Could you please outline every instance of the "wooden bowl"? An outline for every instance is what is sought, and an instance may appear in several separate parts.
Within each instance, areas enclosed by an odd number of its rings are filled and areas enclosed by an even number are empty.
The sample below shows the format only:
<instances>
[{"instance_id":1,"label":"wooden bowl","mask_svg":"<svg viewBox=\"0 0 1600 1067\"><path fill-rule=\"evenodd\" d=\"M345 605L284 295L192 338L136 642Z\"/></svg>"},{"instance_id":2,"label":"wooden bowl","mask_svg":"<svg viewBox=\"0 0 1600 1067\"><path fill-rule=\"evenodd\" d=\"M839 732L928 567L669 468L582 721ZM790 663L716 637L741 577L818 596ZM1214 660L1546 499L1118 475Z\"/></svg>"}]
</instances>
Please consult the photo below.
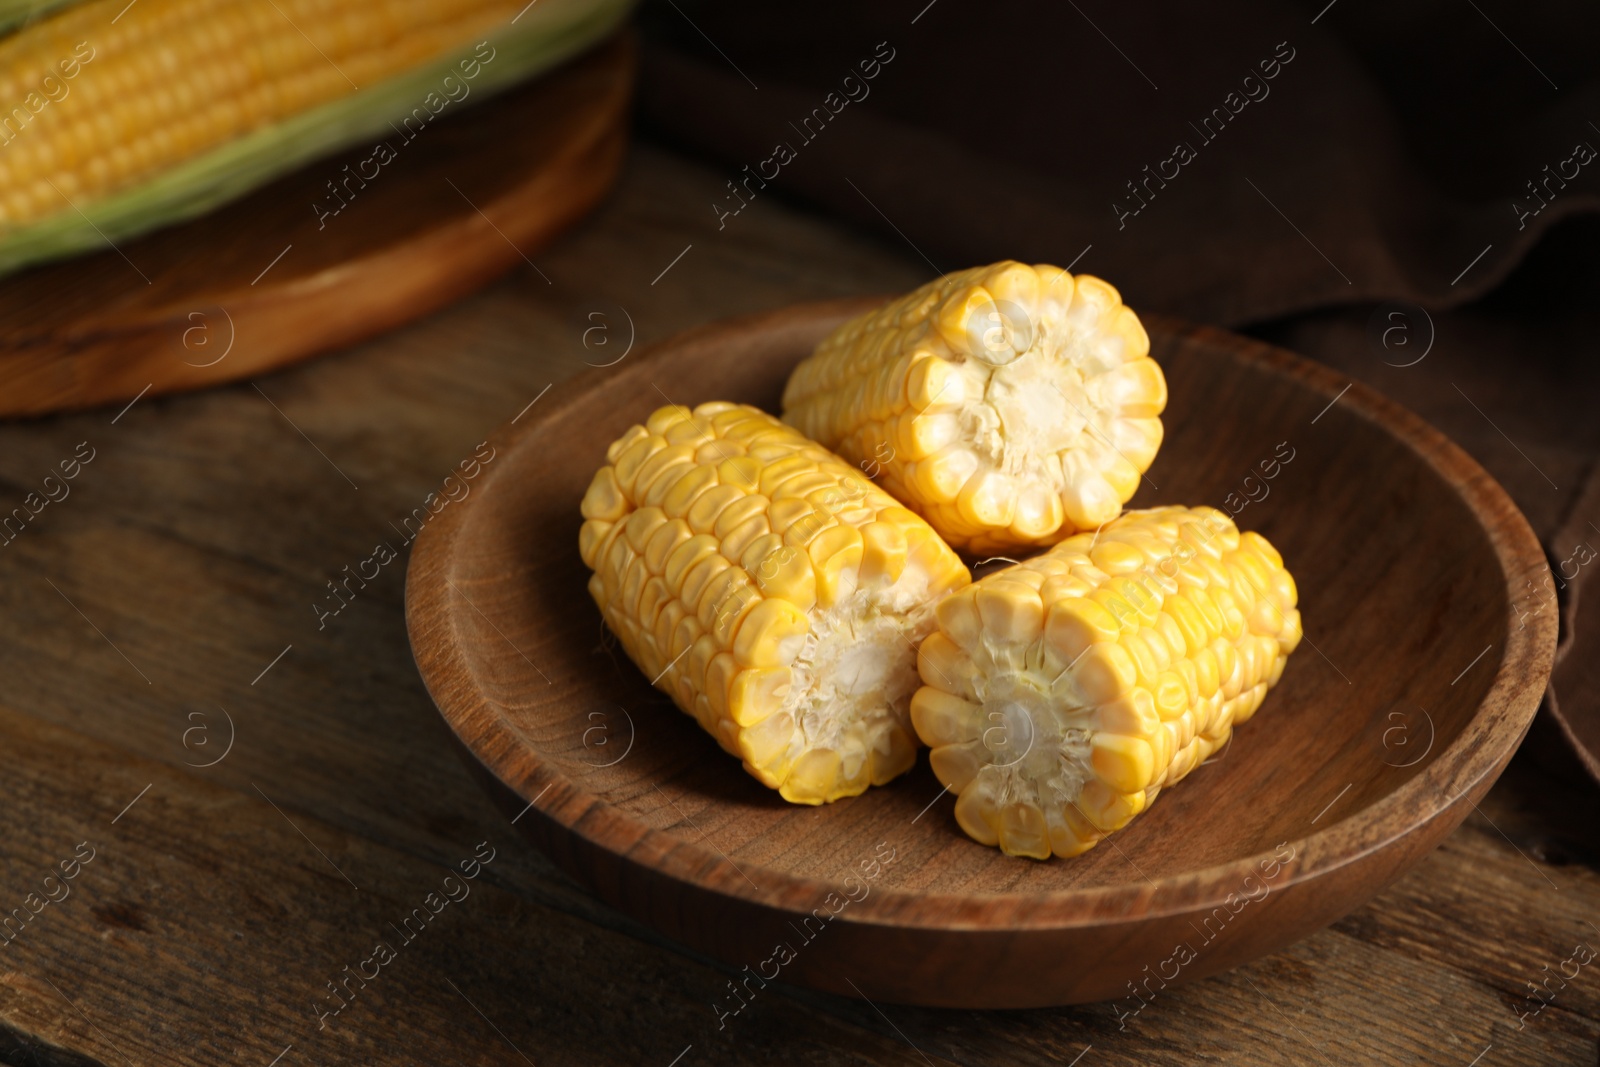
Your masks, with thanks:
<instances>
[{"instance_id":1,"label":"wooden bowl","mask_svg":"<svg viewBox=\"0 0 1600 1067\"><path fill-rule=\"evenodd\" d=\"M965 838L925 761L892 784L822 808L791 806L760 785L645 679L604 631L578 552L579 502L610 441L661 405L731 398L775 410L786 375L826 332L875 301L807 305L702 328L558 386L490 442L496 451L462 502L446 505L415 542L406 589L410 641L430 694L516 827L606 902L681 942L732 964L746 1000L770 978L878 1000L964 1008L1021 1008L1117 998L1128 1013L1163 989L1274 951L1352 911L1423 856L1466 816L1504 767L1532 720L1552 664L1557 615L1517 601L1547 568L1539 542L1503 491L1463 452L1416 417L1364 387L1293 355L1234 335L1151 317L1146 324L1171 388L1166 442L1135 502L1223 505L1276 544L1298 581L1307 638L1264 705L1228 748L1102 845L1081 858L1040 862L1008 857ZM715 1008L731 1015L742 1003L731 990Z\"/></svg>"}]
</instances>

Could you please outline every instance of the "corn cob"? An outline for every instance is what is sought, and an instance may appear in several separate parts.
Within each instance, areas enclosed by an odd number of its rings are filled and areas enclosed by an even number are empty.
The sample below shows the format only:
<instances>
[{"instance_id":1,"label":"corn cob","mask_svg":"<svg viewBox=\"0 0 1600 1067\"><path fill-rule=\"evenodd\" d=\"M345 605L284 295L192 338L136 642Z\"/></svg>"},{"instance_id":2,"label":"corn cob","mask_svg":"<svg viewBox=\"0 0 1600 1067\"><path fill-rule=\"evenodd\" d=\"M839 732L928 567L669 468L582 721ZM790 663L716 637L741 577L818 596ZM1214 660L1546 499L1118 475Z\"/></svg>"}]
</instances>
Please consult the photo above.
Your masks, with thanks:
<instances>
[{"instance_id":1,"label":"corn cob","mask_svg":"<svg viewBox=\"0 0 1600 1067\"><path fill-rule=\"evenodd\" d=\"M1143 327L1112 286L1094 277L1008 261L944 276L883 307L840 326L792 373L783 397L784 419L851 462L877 463L886 489L924 517L951 544L977 553L1050 543L1112 520L1135 491L1161 443L1166 386Z\"/></svg>"},{"instance_id":2,"label":"corn cob","mask_svg":"<svg viewBox=\"0 0 1600 1067\"><path fill-rule=\"evenodd\" d=\"M456 0L366 0L338 5L322 0L104 0L87 0L27 26L0 44L0 270L83 250L204 212L310 159L369 138L397 140L397 125L411 118L412 132L452 99L477 99L566 58L611 30L627 11L630 0ZM475 73L464 79L462 62Z\"/></svg>"},{"instance_id":3,"label":"corn cob","mask_svg":"<svg viewBox=\"0 0 1600 1067\"><path fill-rule=\"evenodd\" d=\"M920 645L919 668L923 684L912 700L912 720L939 780L957 794L956 818L969 837L1010 854L1040 858L1077 855L1125 824L1228 741L1233 727L1252 716L1302 635L1295 584L1274 547L1254 532L1242 533L1216 509L1169 507L1127 513L1095 534L1078 534L1037 557L987 576L939 603L937 627Z\"/></svg>"},{"instance_id":4,"label":"corn cob","mask_svg":"<svg viewBox=\"0 0 1600 1067\"><path fill-rule=\"evenodd\" d=\"M969 572L931 529L849 465L773 418L751 407L719 402L662 408L611 445L582 502L581 555L592 571L588 589L633 662L757 778L792 802L819 805L888 781L913 766L916 748L908 717L909 698L917 685L915 643L932 629L935 599L970 582Z\"/></svg>"}]
</instances>

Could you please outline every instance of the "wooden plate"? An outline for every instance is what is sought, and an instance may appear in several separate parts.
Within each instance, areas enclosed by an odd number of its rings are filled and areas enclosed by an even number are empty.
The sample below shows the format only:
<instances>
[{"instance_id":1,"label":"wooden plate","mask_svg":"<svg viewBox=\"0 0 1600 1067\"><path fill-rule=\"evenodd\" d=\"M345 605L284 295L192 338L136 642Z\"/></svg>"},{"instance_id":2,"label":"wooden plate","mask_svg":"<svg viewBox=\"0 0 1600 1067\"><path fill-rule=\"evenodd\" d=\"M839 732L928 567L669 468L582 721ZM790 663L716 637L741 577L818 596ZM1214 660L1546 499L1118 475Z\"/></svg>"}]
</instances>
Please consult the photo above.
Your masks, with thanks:
<instances>
[{"instance_id":1,"label":"wooden plate","mask_svg":"<svg viewBox=\"0 0 1600 1067\"><path fill-rule=\"evenodd\" d=\"M708 327L558 387L492 442L497 451L465 502L447 506L417 540L408 571L407 612L411 644L429 691L485 781L521 831L602 899L679 941L733 964L746 1000L770 977L870 999L955 1007L1016 1008L1118 998L1128 1013L1162 989L1279 949L1356 908L1436 845L1493 783L1529 726L1551 667L1555 612L1530 613L1515 599L1547 565L1537 539L1502 490L1459 449L1404 409L1297 356L1221 332L1153 318L1146 323L1171 387L1166 443L1135 502L1234 503L1253 494L1237 521L1270 537L1297 577L1308 638L1264 706L1226 749L1119 834L1081 858L1042 863L1007 857L964 838L925 762L889 786L823 808L792 807L750 778L625 659L603 629L577 549L578 503L609 442L660 405L732 398L775 409L788 370L831 328L873 301L808 305ZM731 1013L741 1005L732 990L716 1009ZM1276 477L1264 481L1260 463L1276 459Z\"/></svg>"},{"instance_id":2,"label":"wooden plate","mask_svg":"<svg viewBox=\"0 0 1600 1067\"><path fill-rule=\"evenodd\" d=\"M370 166L371 144L314 162L211 214L92 255L41 265L0 281L0 416L34 415L129 401L136 396L200 388L249 377L367 337L429 313L525 262L562 229L584 216L610 188L622 161L634 67L634 43L626 34L535 80L424 129L391 160L338 214L320 221L312 205L336 204L325 183Z\"/></svg>"}]
</instances>

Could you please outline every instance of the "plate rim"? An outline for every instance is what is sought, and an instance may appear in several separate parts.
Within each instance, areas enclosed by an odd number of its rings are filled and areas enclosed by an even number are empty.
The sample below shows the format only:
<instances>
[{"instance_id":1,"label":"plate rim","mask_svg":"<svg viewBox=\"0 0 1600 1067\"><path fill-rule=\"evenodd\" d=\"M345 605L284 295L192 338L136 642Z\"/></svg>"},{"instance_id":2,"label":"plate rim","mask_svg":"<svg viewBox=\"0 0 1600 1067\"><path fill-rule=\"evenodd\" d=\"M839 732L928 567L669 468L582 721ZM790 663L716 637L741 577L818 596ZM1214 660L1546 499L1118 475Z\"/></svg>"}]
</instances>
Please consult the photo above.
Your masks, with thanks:
<instances>
[{"instance_id":1,"label":"plate rim","mask_svg":"<svg viewBox=\"0 0 1600 1067\"><path fill-rule=\"evenodd\" d=\"M446 574L468 508L451 508L426 525L411 548L404 597L408 638L425 688L460 744L490 775L528 803L522 814L540 817L555 835L573 835L618 861L700 891L786 912L804 912L841 883L753 866L741 868L714 847L656 829L573 780L521 739L515 726L489 698L460 683L472 673L455 640L442 640L425 626L428 615L446 623L454 617ZM1492 681L1462 731L1429 767L1367 807L1289 843L1295 851L1273 884L1279 891L1333 874L1447 817L1464 818L1518 748L1536 714L1553 665L1558 625L1554 613L1539 613L1521 630L1506 624L1505 648ZM1225 898L1276 851L1267 851L1156 879L1068 889L939 893L882 887L838 917L854 925L933 931L1001 933L1135 924L1224 905ZM1548 564L1543 547L1508 494L1469 454L1420 417L1367 385L1288 350L1219 328L1154 313L1140 313L1146 330L1230 351L1300 383L1401 441L1455 491L1487 537L1505 581L1505 605L1516 602L1514 582ZM892 294L799 303L715 321L672 334L638 352L635 363L646 366L683 345L791 328L810 319L851 317L893 300ZM554 385L546 411L557 411L607 385L605 371L589 369ZM497 427L488 442L510 451L551 416ZM479 492L487 492L503 468L493 468ZM510 778L503 772L510 758L523 764Z\"/></svg>"}]
</instances>

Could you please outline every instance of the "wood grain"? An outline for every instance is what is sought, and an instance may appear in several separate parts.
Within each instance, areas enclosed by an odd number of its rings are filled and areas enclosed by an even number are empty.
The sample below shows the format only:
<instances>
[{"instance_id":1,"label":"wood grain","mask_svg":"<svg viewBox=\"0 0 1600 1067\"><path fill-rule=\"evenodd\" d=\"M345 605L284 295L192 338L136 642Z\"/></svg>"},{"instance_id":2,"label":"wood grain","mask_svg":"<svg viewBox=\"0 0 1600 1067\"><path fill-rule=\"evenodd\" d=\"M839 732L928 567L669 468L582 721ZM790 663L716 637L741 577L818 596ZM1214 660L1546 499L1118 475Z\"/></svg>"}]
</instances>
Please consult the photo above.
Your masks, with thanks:
<instances>
[{"instance_id":1,"label":"wood grain","mask_svg":"<svg viewBox=\"0 0 1600 1067\"><path fill-rule=\"evenodd\" d=\"M296 1046L277 1064L522 1063L495 1028L539 1065L659 1067L710 1064L769 1063L1058 1067L1419 1065L1477 1066L1593 1064L1600 989L1591 969L1519 1030L1525 983L1561 961L1600 911L1600 861L1592 786L1555 781L1521 754L1447 842L1363 908L1284 951L1160 995L1121 1029L1113 1004L999 1013L913 1008L775 984L721 1030L711 1008L734 974L598 901L534 848L506 836L506 820L466 772L410 658L402 611L401 574L391 565L322 631L310 607L341 568L362 558L476 446L553 383L617 358L634 322L638 343L619 371L652 342L702 322L812 300L909 289L930 275L921 259L765 197L719 233L711 210L727 176L647 145L632 148L615 197L538 259L553 288L526 265L454 305L367 344L258 380L281 414L247 384L137 403L113 425L114 409L0 425L0 505L13 506L84 439L100 450L63 503L52 503L0 552L0 744L9 759L0 786L9 831L0 842L0 885L17 905L39 869L153 786L115 826L112 845L30 947L0 950L0 1062L61 1067L268 1065L311 1017L302 995L391 913L367 894L406 903L484 838L502 850L421 966L391 973L337 1041ZM209 714L211 744L226 738L219 705L233 715L237 742L221 762L183 733ZM342 867L351 858L356 895L255 788ZM611 325L608 349L583 336L598 310ZM101 921L145 904L143 932ZM493 1020L493 1028L440 980L446 976ZM1449 336L1483 325L1437 316ZM260 954L238 950L234 934L253 931ZM588 659L611 670L597 635Z\"/></svg>"},{"instance_id":2,"label":"wood grain","mask_svg":"<svg viewBox=\"0 0 1600 1067\"><path fill-rule=\"evenodd\" d=\"M415 143L395 139L397 155L337 213L320 219L312 205L334 202L327 185L373 154L370 144L313 163L218 211L99 253L32 268L0 284L0 413L1 417L71 410L239 380L372 336L449 303L533 256L553 237L592 209L613 184L622 156L635 61L632 37L622 36L551 73L417 133Z\"/></svg>"},{"instance_id":3,"label":"wood grain","mask_svg":"<svg viewBox=\"0 0 1600 1067\"><path fill-rule=\"evenodd\" d=\"M1352 910L1437 844L1492 784L1530 724L1549 674L1557 634L1553 613L1520 620L1512 607L1525 578L1546 566L1538 541L1509 500L1470 459L1405 410L1287 353L1223 333L1151 319L1152 350L1170 381L1166 444L1133 504L1223 502L1265 456L1292 454L1269 495L1239 519L1278 545L1296 576L1313 643L1217 766L1165 799L1106 847L1069 862L1027 863L971 843L958 832L926 766L885 788L817 809L788 805L744 775L626 664L597 665L590 649L603 634L577 553L578 502L610 442L661 404L730 399L773 408L790 369L827 332L872 301L803 306L700 329L666 343L610 376L587 375L556 389L532 417L490 438L498 457L469 504L447 510L421 532L408 570L407 620L422 676L458 738L515 795L499 799L527 835L610 903L671 936L754 973L785 943L796 955L783 977L839 993L945 1007L1016 1008L1112 999L1152 975L1163 990L1277 949ZM877 868L882 847L901 858L866 889L852 888L848 874ZM821 934L814 910L861 892ZM1394 726L1390 708L1424 710ZM1396 745L1406 726L1418 732L1409 750Z\"/></svg>"}]
</instances>

